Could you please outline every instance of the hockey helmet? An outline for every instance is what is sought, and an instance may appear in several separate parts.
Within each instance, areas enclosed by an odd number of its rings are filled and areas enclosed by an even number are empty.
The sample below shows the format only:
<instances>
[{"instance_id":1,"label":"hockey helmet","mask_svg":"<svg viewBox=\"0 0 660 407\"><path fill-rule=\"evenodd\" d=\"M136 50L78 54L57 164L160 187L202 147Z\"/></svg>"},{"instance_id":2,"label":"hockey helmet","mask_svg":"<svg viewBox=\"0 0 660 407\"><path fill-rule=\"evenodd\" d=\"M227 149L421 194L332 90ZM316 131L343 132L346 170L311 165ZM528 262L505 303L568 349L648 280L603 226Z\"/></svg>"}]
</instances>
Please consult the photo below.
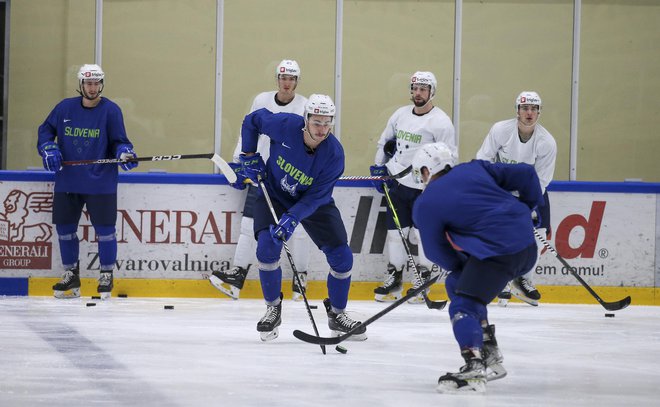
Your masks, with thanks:
<instances>
[{"instance_id":1,"label":"hockey helmet","mask_svg":"<svg viewBox=\"0 0 660 407\"><path fill-rule=\"evenodd\" d=\"M424 182L422 178L422 169L427 168L429 172L429 178L443 170L448 166L453 168L458 161L458 155L455 148L442 142L430 143L422 145L416 152L412 161L412 169L415 182L427 185L428 181Z\"/></svg>"}]
</instances>

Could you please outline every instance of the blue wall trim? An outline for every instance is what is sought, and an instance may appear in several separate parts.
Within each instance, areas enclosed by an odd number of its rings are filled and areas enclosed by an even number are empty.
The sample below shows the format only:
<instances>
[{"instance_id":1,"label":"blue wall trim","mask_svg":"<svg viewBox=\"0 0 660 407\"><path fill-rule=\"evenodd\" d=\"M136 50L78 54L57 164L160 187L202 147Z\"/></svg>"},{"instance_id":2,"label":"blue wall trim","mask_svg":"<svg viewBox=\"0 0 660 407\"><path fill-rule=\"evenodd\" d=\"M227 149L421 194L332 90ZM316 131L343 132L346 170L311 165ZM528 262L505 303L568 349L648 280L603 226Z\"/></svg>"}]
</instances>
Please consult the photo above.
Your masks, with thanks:
<instances>
[{"instance_id":1,"label":"blue wall trim","mask_svg":"<svg viewBox=\"0 0 660 407\"><path fill-rule=\"evenodd\" d=\"M5 278L0 277L0 296L28 296L28 278L22 277L18 278L3 277Z\"/></svg>"},{"instance_id":2,"label":"blue wall trim","mask_svg":"<svg viewBox=\"0 0 660 407\"><path fill-rule=\"evenodd\" d=\"M660 194L660 183L632 182L599 182L577 181L552 181L547 190L554 192L600 192L627 193ZM120 183L146 184L187 184L210 185L226 185L227 181L223 175L217 174L152 173L146 172L126 173L120 172L119 177ZM0 171L0 181L47 182L54 182L54 173L45 171ZM343 187L372 187L371 181L361 180L359 181L339 181L337 185Z\"/></svg>"}]
</instances>

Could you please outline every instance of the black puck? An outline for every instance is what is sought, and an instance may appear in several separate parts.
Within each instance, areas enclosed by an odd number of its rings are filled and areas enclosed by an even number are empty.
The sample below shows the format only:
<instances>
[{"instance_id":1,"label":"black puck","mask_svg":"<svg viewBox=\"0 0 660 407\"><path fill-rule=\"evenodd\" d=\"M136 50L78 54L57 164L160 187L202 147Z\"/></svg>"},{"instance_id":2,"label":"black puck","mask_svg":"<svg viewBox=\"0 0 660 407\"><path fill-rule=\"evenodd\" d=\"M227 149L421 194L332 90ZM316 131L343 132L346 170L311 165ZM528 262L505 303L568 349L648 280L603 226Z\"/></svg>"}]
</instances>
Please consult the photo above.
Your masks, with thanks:
<instances>
[{"instance_id":1,"label":"black puck","mask_svg":"<svg viewBox=\"0 0 660 407\"><path fill-rule=\"evenodd\" d=\"M312 309L316 309L319 307L316 305L310 305L309 308Z\"/></svg>"},{"instance_id":2,"label":"black puck","mask_svg":"<svg viewBox=\"0 0 660 407\"><path fill-rule=\"evenodd\" d=\"M336 351L343 354L345 354L349 351L347 349L340 345L337 345L335 348Z\"/></svg>"},{"instance_id":3,"label":"black puck","mask_svg":"<svg viewBox=\"0 0 660 407\"><path fill-rule=\"evenodd\" d=\"M615 317L615 314L613 313L605 313L605 317Z\"/></svg>"},{"instance_id":4,"label":"black puck","mask_svg":"<svg viewBox=\"0 0 660 407\"><path fill-rule=\"evenodd\" d=\"M91 299L94 300L99 300L102 298L99 296L92 296Z\"/></svg>"},{"instance_id":5,"label":"black puck","mask_svg":"<svg viewBox=\"0 0 660 407\"><path fill-rule=\"evenodd\" d=\"M90 302L86 303L87 308L88 307L91 307L96 306L96 303L92 302Z\"/></svg>"},{"instance_id":6,"label":"black puck","mask_svg":"<svg viewBox=\"0 0 660 407\"><path fill-rule=\"evenodd\" d=\"M118 297L121 298L127 298L127 294L118 294Z\"/></svg>"},{"instance_id":7,"label":"black puck","mask_svg":"<svg viewBox=\"0 0 660 407\"><path fill-rule=\"evenodd\" d=\"M165 309L167 310L174 309L174 306L172 305L165 305L164 308Z\"/></svg>"}]
</instances>

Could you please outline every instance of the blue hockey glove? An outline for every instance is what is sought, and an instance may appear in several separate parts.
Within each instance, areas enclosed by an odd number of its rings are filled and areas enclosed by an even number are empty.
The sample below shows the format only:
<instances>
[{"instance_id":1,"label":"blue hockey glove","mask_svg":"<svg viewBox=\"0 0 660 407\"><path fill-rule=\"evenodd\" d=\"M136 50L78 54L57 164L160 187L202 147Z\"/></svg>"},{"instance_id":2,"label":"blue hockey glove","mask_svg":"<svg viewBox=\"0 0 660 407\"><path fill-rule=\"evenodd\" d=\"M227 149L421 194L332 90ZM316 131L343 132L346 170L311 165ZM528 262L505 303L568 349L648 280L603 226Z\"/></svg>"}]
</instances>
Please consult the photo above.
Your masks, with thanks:
<instances>
[{"instance_id":1,"label":"blue hockey glove","mask_svg":"<svg viewBox=\"0 0 660 407\"><path fill-rule=\"evenodd\" d=\"M116 152L116 158L125 161L119 165L125 171L130 171L138 166L138 161L127 161L133 158L137 158L136 154L129 145L124 144L119 147Z\"/></svg>"},{"instance_id":2,"label":"blue hockey glove","mask_svg":"<svg viewBox=\"0 0 660 407\"><path fill-rule=\"evenodd\" d=\"M389 174L386 166L382 165L371 165L370 168L370 175L375 177L379 177L388 176ZM387 184L388 188L392 186L392 180L372 180L372 183L376 189L380 193L384 193L383 184Z\"/></svg>"},{"instance_id":3,"label":"blue hockey glove","mask_svg":"<svg viewBox=\"0 0 660 407\"><path fill-rule=\"evenodd\" d=\"M244 182L248 179L244 176L241 164L239 163L230 162L228 164L235 173L237 178L236 183L230 183L229 185L236 189L240 190L244 190L247 186L247 182Z\"/></svg>"},{"instance_id":4,"label":"blue hockey glove","mask_svg":"<svg viewBox=\"0 0 660 407\"><path fill-rule=\"evenodd\" d=\"M43 167L49 171L57 171L61 170L63 158L59 146L54 142L50 141L41 145L39 151L42 158Z\"/></svg>"},{"instance_id":5,"label":"blue hockey glove","mask_svg":"<svg viewBox=\"0 0 660 407\"><path fill-rule=\"evenodd\" d=\"M284 213L281 218L278 224L270 226L270 232L271 236L275 242L282 241L286 241L290 238L293 233L299 222L295 216L288 213Z\"/></svg>"},{"instance_id":6,"label":"blue hockey glove","mask_svg":"<svg viewBox=\"0 0 660 407\"><path fill-rule=\"evenodd\" d=\"M243 154L239 155L239 160L241 164L244 177L251 179L254 183L258 182L259 178L265 178L265 174L266 168L265 164L260 154L258 153L248 157Z\"/></svg>"},{"instance_id":7,"label":"blue hockey glove","mask_svg":"<svg viewBox=\"0 0 660 407\"><path fill-rule=\"evenodd\" d=\"M531 215L534 228L539 229L542 225L542 219L540 213L540 212L536 206L532 210Z\"/></svg>"}]
</instances>

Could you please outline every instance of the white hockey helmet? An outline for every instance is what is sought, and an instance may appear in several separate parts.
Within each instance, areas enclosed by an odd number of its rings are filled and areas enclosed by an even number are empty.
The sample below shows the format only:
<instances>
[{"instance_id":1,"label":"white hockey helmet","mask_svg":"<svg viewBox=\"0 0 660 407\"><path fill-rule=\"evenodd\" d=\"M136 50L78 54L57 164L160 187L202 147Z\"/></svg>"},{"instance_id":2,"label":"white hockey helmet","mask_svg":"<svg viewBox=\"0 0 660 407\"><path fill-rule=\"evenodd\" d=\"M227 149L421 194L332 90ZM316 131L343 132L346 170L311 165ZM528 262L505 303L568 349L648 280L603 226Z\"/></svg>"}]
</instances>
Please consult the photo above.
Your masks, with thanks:
<instances>
[{"instance_id":1,"label":"white hockey helmet","mask_svg":"<svg viewBox=\"0 0 660 407\"><path fill-rule=\"evenodd\" d=\"M316 94L311 94L305 106L305 121L307 121L310 115L319 115L332 117L332 121L331 124L334 124L334 119L336 112L336 108L332 100L328 95Z\"/></svg>"},{"instance_id":2,"label":"white hockey helmet","mask_svg":"<svg viewBox=\"0 0 660 407\"><path fill-rule=\"evenodd\" d=\"M295 76L299 80L301 76L301 72L300 68L298 64L295 60L287 60L285 59L280 62L276 69L276 79L279 79L279 74L283 74Z\"/></svg>"},{"instance_id":3,"label":"white hockey helmet","mask_svg":"<svg viewBox=\"0 0 660 407\"><path fill-rule=\"evenodd\" d=\"M436 78L432 72L418 71L413 74L410 81L410 88L412 94L412 85L418 84L429 85L431 89L430 96L431 100L435 95L437 86L437 82Z\"/></svg>"},{"instance_id":4,"label":"white hockey helmet","mask_svg":"<svg viewBox=\"0 0 660 407\"><path fill-rule=\"evenodd\" d=\"M458 163L458 155L455 148L443 142L425 144L418 148L412 161L413 180L418 183L425 184L429 183L422 180L422 169L427 168L429 172L429 178L443 170L448 166L453 167Z\"/></svg>"},{"instance_id":5,"label":"white hockey helmet","mask_svg":"<svg viewBox=\"0 0 660 407\"><path fill-rule=\"evenodd\" d=\"M85 92L83 88L83 80L93 81L101 82L101 87L96 97L100 97L101 93L103 92L104 86L104 73L100 66L95 64L83 64L79 70L77 76L79 84L79 89L78 91L84 98L92 100Z\"/></svg>"},{"instance_id":6,"label":"white hockey helmet","mask_svg":"<svg viewBox=\"0 0 660 407\"><path fill-rule=\"evenodd\" d=\"M516 99L515 106L516 113L517 113L521 105L537 105L540 113L542 106L542 101L540 97L537 92L531 91L522 91Z\"/></svg>"},{"instance_id":7,"label":"white hockey helmet","mask_svg":"<svg viewBox=\"0 0 660 407\"><path fill-rule=\"evenodd\" d=\"M86 64L80 67L77 77L78 77L79 83L81 86L84 79L85 80L99 81L103 82L104 78L104 73L99 65L93 64Z\"/></svg>"}]
</instances>

